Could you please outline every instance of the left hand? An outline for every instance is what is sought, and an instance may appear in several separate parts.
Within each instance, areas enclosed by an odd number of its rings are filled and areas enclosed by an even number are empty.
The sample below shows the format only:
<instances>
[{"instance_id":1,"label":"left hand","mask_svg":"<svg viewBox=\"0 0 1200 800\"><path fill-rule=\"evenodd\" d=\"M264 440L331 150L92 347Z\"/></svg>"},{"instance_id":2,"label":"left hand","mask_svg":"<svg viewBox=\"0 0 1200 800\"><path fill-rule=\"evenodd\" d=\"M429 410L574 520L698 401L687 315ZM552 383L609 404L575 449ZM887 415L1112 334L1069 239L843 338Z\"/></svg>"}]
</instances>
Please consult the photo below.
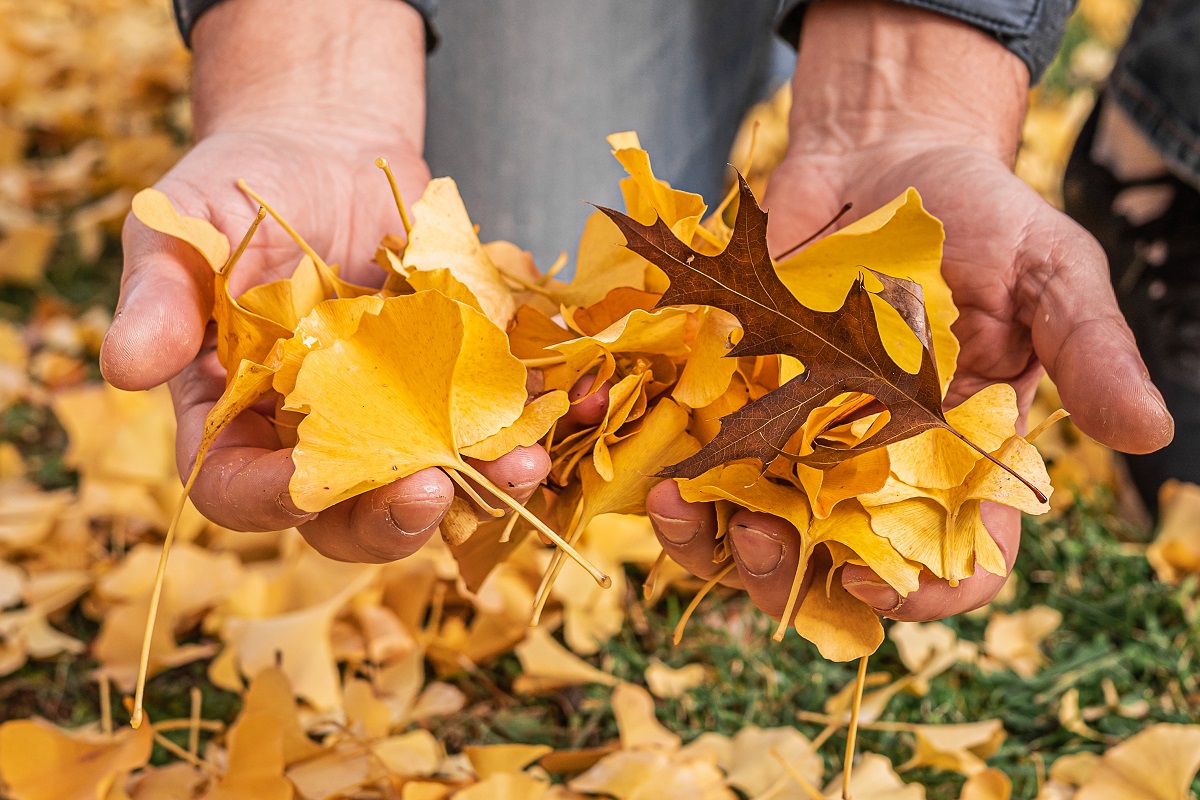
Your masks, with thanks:
<instances>
[{"instance_id":1,"label":"left hand","mask_svg":"<svg viewBox=\"0 0 1200 800\"><path fill-rule=\"evenodd\" d=\"M860 217L915 185L929 210L947 229L942 270L961 314L953 329L963 347L945 405L949 409L991 383L1007 382L1017 390L1021 431L1043 369L1049 373L1079 428L1102 443L1129 453L1148 453L1169 443L1174 427L1116 304L1103 251L1092 237L1012 174L1028 84L1026 67L1000 44L964 24L936 14L876 0L828 0L807 10L794 89L789 151L772 178L762 205L772 212L768 236L771 252L781 252L820 228L848 201ZM745 588L758 607L779 618L798 565L799 535L790 524L765 514L739 511L729 523L735 569L724 582ZM996 596L1006 579L981 569L954 588L924 571L920 589L903 599L868 568L849 565L840 578L847 589L886 617L912 621L937 619L981 607ZM670 480L653 489L646 506L664 548L673 559L700 577L710 577L726 565L711 563L717 525L711 505L685 503ZM984 521L1012 569L1020 541L1020 511L985 503Z\"/></svg>"}]
</instances>

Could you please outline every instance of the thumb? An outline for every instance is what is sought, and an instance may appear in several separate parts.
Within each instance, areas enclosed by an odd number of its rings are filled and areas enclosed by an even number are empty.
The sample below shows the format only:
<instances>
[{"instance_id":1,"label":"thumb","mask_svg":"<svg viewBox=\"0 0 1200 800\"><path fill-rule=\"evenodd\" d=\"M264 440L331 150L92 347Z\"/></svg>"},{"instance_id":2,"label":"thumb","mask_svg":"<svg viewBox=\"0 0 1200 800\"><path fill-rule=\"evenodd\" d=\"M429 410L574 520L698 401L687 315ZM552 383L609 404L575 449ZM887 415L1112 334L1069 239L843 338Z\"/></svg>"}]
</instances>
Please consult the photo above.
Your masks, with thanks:
<instances>
[{"instance_id":1,"label":"thumb","mask_svg":"<svg viewBox=\"0 0 1200 800\"><path fill-rule=\"evenodd\" d=\"M1030 309L1034 351L1057 386L1064 405L1079 428L1097 441L1126 453L1148 453L1166 446L1174 436L1174 422L1146 369L1132 334L1119 309L1110 281L1105 254L1095 239L1066 216L1048 206L1042 206L1018 253L1025 307Z\"/></svg>"},{"instance_id":2,"label":"thumb","mask_svg":"<svg viewBox=\"0 0 1200 800\"><path fill-rule=\"evenodd\" d=\"M119 300L113 321L103 341L100 357L100 368L105 379L115 387L127 390L144 390L163 383L176 375L195 358L200 349L212 306L212 271L198 253L180 241L150 229L130 214L126 219L122 235L124 263Z\"/></svg>"}]
</instances>

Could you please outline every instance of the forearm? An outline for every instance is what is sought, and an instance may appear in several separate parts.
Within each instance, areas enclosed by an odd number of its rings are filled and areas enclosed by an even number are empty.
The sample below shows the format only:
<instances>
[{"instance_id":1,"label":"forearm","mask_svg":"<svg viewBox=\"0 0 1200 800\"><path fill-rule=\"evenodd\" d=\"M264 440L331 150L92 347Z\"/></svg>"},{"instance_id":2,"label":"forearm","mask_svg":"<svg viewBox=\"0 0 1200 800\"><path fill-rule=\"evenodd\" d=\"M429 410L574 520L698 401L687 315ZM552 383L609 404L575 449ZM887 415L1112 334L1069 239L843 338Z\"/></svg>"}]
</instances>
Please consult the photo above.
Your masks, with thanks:
<instances>
[{"instance_id":1,"label":"forearm","mask_svg":"<svg viewBox=\"0 0 1200 800\"><path fill-rule=\"evenodd\" d=\"M954 142L978 147L1011 164L1015 156L1026 106L1030 74L1022 61L995 39L964 23L939 14L879 0L823 0L807 10L800 40L790 123L792 149L814 155L837 155L900 142Z\"/></svg>"},{"instance_id":2,"label":"forearm","mask_svg":"<svg viewBox=\"0 0 1200 800\"><path fill-rule=\"evenodd\" d=\"M195 135L199 139L218 131L276 125L297 129L312 126L349 129L369 125L409 143L417 155L422 151L425 119L425 36L422 18L408 4L394 0L313 0L282 5L275 0L224 0L198 19L192 35L194 54L192 98Z\"/></svg>"}]
</instances>

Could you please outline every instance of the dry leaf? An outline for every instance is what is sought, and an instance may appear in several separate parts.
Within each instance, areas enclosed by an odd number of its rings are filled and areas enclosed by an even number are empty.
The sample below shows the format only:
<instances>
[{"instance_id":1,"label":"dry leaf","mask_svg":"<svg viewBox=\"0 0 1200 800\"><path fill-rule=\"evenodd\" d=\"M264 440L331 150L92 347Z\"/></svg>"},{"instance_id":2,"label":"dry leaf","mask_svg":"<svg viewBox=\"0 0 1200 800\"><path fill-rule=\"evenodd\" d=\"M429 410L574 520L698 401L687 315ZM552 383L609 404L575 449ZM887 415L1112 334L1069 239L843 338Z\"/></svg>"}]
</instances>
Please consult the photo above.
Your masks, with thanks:
<instances>
[{"instance_id":1,"label":"dry leaf","mask_svg":"<svg viewBox=\"0 0 1200 800\"><path fill-rule=\"evenodd\" d=\"M900 771L925 766L954 771L970 776L987 770L985 759L996 753L1006 738L1006 733L1000 720L990 720L973 723L941 725L914 725L916 741L913 757L902 767Z\"/></svg>"},{"instance_id":2,"label":"dry leaf","mask_svg":"<svg viewBox=\"0 0 1200 800\"><path fill-rule=\"evenodd\" d=\"M660 698L679 698L692 689L702 685L708 680L711 671L702 664L692 663L676 669L667 666L657 659L652 659L650 665L646 668L644 677L651 693Z\"/></svg>"},{"instance_id":3,"label":"dry leaf","mask_svg":"<svg viewBox=\"0 0 1200 800\"><path fill-rule=\"evenodd\" d=\"M558 643L545 628L530 628L527 636L514 648L522 667L522 673L514 682L514 690L520 693L541 693L568 686L597 683L614 686L619 682L611 675L598 669L571 653Z\"/></svg>"},{"instance_id":4,"label":"dry leaf","mask_svg":"<svg viewBox=\"0 0 1200 800\"><path fill-rule=\"evenodd\" d=\"M1200 486L1171 479L1166 481L1160 489L1159 529L1155 540L1148 549L1146 555L1159 578L1170 583L1176 583L1188 574L1200 574Z\"/></svg>"},{"instance_id":5,"label":"dry leaf","mask_svg":"<svg viewBox=\"0 0 1200 800\"><path fill-rule=\"evenodd\" d=\"M970 776L964 786L959 800L1009 800L1012 793L1012 782L1004 773L997 769L991 768Z\"/></svg>"},{"instance_id":6,"label":"dry leaf","mask_svg":"<svg viewBox=\"0 0 1200 800\"><path fill-rule=\"evenodd\" d=\"M991 616L985 634L984 648L987 656L1025 678L1031 678L1046 661L1039 649L1042 641L1060 627L1062 620L1061 612L1042 605L1010 613L996 612Z\"/></svg>"},{"instance_id":7,"label":"dry leaf","mask_svg":"<svg viewBox=\"0 0 1200 800\"><path fill-rule=\"evenodd\" d=\"M618 728L622 747L627 750L657 749L677 750L681 743L680 737L666 729L656 718L654 699L646 690L633 684L623 682L616 685L612 695L611 702Z\"/></svg>"},{"instance_id":8,"label":"dry leaf","mask_svg":"<svg viewBox=\"0 0 1200 800\"><path fill-rule=\"evenodd\" d=\"M922 785L914 783L905 783L895 771L890 761L884 756L872 753L864 753L855 765L850 782L851 796L865 800L925 800L925 789ZM831 800L841 800L842 796L843 776L840 772L825 789L825 797Z\"/></svg>"},{"instance_id":9,"label":"dry leaf","mask_svg":"<svg viewBox=\"0 0 1200 800\"><path fill-rule=\"evenodd\" d=\"M1096 765L1093 774L1079 789L1075 800L1187 800L1189 788L1200 766L1200 726L1156 724L1105 753Z\"/></svg>"},{"instance_id":10,"label":"dry leaf","mask_svg":"<svg viewBox=\"0 0 1200 800\"><path fill-rule=\"evenodd\" d=\"M0 726L0 774L15 800L94 800L105 797L112 788L121 784L130 772L143 766L149 761L153 740L149 725L137 730L125 728L110 736L82 730L65 731L39 718L9 721Z\"/></svg>"}]
</instances>

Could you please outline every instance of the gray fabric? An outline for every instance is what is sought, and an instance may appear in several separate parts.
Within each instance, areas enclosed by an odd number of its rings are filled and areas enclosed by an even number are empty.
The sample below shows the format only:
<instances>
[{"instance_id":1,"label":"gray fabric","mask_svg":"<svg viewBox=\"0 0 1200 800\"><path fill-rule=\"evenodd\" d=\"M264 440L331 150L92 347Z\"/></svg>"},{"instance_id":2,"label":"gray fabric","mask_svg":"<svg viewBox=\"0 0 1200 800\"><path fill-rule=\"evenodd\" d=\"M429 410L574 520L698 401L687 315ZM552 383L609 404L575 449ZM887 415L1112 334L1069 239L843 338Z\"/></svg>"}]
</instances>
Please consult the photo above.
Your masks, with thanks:
<instances>
[{"instance_id":1,"label":"gray fabric","mask_svg":"<svg viewBox=\"0 0 1200 800\"><path fill-rule=\"evenodd\" d=\"M1076 0L893 0L904 4L943 14L970 24L993 36L1023 61L1029 69L1032 84L1039 80L1056 53L1062 38L1067 18L1075 6ZM781 0L777 27L780 36L794 44L798 41L804 9L815 0Z\"/></svg>"},{"instance_id":2,"label":"gray fabric","mask_svg":"<svg viewBox=\"0 0 1200 800\"><path fill-rule=\"evenodd\" d=\"M193 27L201 15L222 0L173 0L173 6L176 22L182 38L186 46L191 47L190 35ZM422 17L425 27L427 51L431 51L437 46L439 39L438 33L432 22L432 18L437 0L402 0L414 8Z\"/></svg>"},{"instance_id":3,"label":"gray fabric","mask_svg":"<svg viewBox=\"0 0 1200 800\"><path fill-rule=\"evenodd\" d=\"M1119 57L1108 87L1108 94L1135 122L1180 177L1200 190L1200 5L1193 0L1146 0L1134 22L1130 36Z\"/></svg>"},{"instance_id":4,"label":"gray fabric","mask_svg":"<svg viewBox=\"0 0 1200 800\"><path fill-rule=\"evenodd\" d=\"M483 239L505 238L531 251L544 270L563 249L573 253L591 202L622 207L617 183L624 173L609 152L604 136L613 132L634 129L650 153L656 173L678 187L697 192L714 205L722 189L729 149L744 110L764 93L773 53L772 21L778 0L638 0L460 0L440 3L436 19L443 41L428 61L428 114L426 156L434 175L453 175Z\"/></svg>"}]
</instances>

